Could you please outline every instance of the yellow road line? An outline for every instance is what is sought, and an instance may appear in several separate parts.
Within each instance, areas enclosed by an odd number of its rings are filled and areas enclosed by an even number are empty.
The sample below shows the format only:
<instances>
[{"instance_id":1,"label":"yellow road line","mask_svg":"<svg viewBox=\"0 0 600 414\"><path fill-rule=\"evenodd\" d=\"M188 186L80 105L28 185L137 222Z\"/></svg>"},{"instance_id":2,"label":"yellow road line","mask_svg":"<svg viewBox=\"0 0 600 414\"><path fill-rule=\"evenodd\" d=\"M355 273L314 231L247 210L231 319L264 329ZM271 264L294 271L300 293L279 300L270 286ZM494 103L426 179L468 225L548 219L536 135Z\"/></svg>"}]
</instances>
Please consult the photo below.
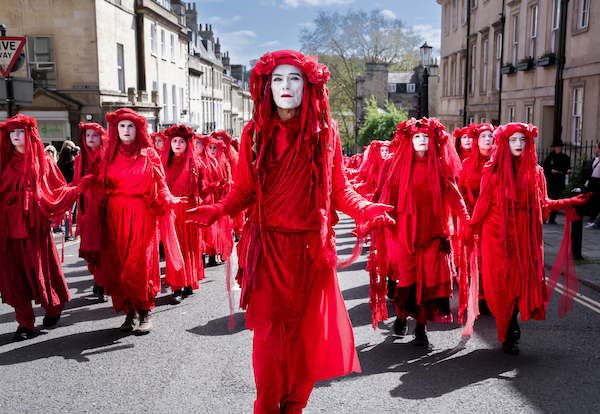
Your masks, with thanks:
<instances>
[{"instance_id":1,"label":"yellow road line","mask_svg":"<svg viewBox=\"0 0 600 414\"><path fill-rule=\"evenodd\" d=\"M598 303L578 293L574 298L574 302L575 301L579 303L600 314L600 308L596 307L589 303L585 301L586 300L595 304L599 304ZM562 289L562 285L558 284L556 285L560 285L561 288L557 287L555 290L560 294L562 295L563 291ZM585 300L580 299L580 297L584 299Z\"/></svg>"}]
</instances>

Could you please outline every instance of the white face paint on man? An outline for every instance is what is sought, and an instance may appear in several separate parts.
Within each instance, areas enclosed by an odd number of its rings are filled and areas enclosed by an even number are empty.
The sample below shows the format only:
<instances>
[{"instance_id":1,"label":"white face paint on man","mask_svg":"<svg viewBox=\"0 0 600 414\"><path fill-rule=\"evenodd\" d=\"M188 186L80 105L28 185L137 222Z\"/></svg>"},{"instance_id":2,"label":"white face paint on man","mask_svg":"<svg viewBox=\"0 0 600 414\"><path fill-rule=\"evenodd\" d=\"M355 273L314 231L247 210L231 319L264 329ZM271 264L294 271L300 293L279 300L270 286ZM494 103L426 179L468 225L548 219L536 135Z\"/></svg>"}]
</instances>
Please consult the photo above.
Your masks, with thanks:
<instances>
[{"instance_id":1,"label":"white face paint on man","mask_svg":"<svg viewBox=\"0 0 600 414\"><path fill-rule=\"evenodd\" d=\"M118 132L120 140L126 145L132 144L136 139L136 127L133 121L129 120L123 120L119 122L117 128L118 128Z\"/></svg>"},{"instance_id":2,"label":"white face paint on man","mask_svg":"<svg viewBox=\"0 0 600 414\"><path fill-rule=\"evenodd\" d=\"M90 150L94 152L98 150L100 148L101 142L101 138L100 134L97 130L93 129L86 129L85 132L85 137L86 143L90 149Z\"/></svg>"},{"instance_id":3,"label":"white face paint on man","mask_svg":"<svg viewBox=\"0 0 600 414\"><path fill-rule=\"evenodd\" d=\"M526 145L526 139L525 135L521 132L516 132L509 137L509 145L510 151L512 155L517 157L522 155L525 149Z\"/></svg>"},{"instance_id":4,"label":"white face paint on man","mask_svg":"<svg viewBox=\"0 0 600 414\"><path fill-rule=\"evenodd\" d=\"M492 149L494 142L493 134L490 130L485 130L479 134L478 141L478 147L482 150L486 151Z\"/></svg>"},{"instance_id":5,"label":"white face paint on man","mask_svg":"<svg viewBox=\"0 0 600 414\"><path fill-rule=\"evenodd\" d=\"M304 86L304 81L301 70L295 66L286 64L285 64L275 66L271 75L271 90L276 106L282 109L293 109L299 107L302 102Z\"/></svg>"},{"instance_id":6,"label":"white face paint on man","mask_svg":"<svg viewBox=\"0 0 600 414\"><path fill-rule=\"evenodd\" d=\"M470 150L472 147L472 145L473 139L467 135L464 135L460 137L461 143L461 147L466 150Z\"/></svg>"},{"instance_id":7,"label":"white face paint on man","mask_svg":"<svg viewBox=\"0 0 600 414\"><path fill-rule=\"evenodd\" d=\"M15 129L11 131L10 131L9 135L11 142L15 147L24 146L25 144L25 130L23 129Z\"/></svg>"},{"instance_id":8,"label":"white face paint on man","mask_svg":"<svg viewBox=\"0 0 600 414\"><path fill-rule=\"evenodd\" d=\"M428 146L429 140L430 138L428 134L424 133L415 133L412 139L413 147L416 152L421 152L426 151L428 150Z\"/></svg>"}]
</instances>

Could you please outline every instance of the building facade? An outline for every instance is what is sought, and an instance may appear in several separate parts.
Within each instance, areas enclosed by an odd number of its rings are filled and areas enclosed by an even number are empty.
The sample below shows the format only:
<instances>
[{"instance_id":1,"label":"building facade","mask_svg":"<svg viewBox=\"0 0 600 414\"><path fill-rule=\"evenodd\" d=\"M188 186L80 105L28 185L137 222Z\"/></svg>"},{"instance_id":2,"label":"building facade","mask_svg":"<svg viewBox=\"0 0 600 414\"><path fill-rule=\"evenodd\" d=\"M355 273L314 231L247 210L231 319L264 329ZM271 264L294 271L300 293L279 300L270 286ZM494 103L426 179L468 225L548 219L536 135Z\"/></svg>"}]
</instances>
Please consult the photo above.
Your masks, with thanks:
<instances>
[{"instance_id":1,"label":"building facade","mask_svg":"<svg viewBox=\"0 0 600 414\"><path fill-rule=\"evenodd\" d=\"M538 155L546 154L554 140L561 140L569 147L580 148L597 139L600 106L597 98L600 93L600 42L600 5L589 0L505 0L501 1L481 0L437 0L442 7L441 77L440 118L449 129L471 122L490 122L494 124L513 122L533 123L539 128Z\"/></svg>"},{"instance_id":2,"label":"building facade","mask_svg":"<svg viewBox=\"0 0 600 414\"><path fill-rule=\"evenodd\" d=\"M0 8L6 12L3 22L8 28L7 36L26 36L28 64L10 75L17 77L31 77L34 81L34 97L32 106L13 106L13 113L20 112L37 118L42 141L58 143L68 139L77 140L77 126L79 122L96 122L106 126L105 115L122 107L130 107L146 117L150 132L168 127L174 123L185 123L204 133L225 128L224 103L224 87L229 67L223 64L220 46L212 37L212 30L203 30L193 21L197 15L196 7L177 0L99 0L80 2L61 0L42 2L0 0ZM241 96L236 102L250 101L250 94L243 84L235 90ZM6 106L0 106L0 119L7 119ZM248 122L250 115L242 112L242 121Z\"/></svg>"}]
</instances>

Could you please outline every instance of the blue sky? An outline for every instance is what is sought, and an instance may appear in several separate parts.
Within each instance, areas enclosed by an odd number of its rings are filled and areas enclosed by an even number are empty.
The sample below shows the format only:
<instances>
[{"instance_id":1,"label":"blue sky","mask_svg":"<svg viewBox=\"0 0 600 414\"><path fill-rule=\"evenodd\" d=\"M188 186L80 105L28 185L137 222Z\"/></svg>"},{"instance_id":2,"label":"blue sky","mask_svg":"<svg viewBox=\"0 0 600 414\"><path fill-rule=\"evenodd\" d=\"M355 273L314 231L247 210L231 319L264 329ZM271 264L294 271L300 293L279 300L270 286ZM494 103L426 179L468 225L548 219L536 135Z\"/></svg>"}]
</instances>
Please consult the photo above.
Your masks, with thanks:
<instances>
[{"instance_id":1,"label":"blue sky","mask_svg":"<svg viewBox=\"0 0 600 414\"><path fill-rule=\"evenodd\" d=\"M441 31L441 6L434 0L261 0L197 0L198 23L212 24L214 35L220 39L222 52L229 51L232 64L241 64L248 65L250 60L258 58L267 52L283 49L300 50L299 36L301 27L310 27L319 10L336 11L344 15L349 9L369 11L376 8L393 17L400 18L404 23L419 32L430 45L439 48Z\"/></svg>"}]
</instances>

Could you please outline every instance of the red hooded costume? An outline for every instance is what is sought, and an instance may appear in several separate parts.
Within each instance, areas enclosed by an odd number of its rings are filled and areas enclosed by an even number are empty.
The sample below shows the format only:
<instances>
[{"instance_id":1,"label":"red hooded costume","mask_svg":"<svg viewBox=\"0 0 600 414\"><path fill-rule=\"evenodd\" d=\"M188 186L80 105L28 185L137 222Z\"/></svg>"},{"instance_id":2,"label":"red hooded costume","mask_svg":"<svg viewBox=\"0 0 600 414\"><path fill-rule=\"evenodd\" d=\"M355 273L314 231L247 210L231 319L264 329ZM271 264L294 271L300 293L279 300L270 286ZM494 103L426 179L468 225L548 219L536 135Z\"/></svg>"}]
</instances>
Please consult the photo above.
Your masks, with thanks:
<instances>
[{"instance_id":1,"label":"red hooded costume","mask_svg":"<svg viewBox=\"0 0 600 414\"><path fill-rule=\"evenodd\" d=\"M542 219L551 210L558 210L568 207L565 216L571 215L572 204L582 204L583 198L552 200L547 197L545 179L542 167L537 164L534 139L537 135L537 128L530 124L512 123L497 128L494 134L495 144L490 159L483 169L480 194L474 209L472 221L476 233L481 233L482 282L488 307L496 319L498 338L501 342L505 342L511 319L518 309L523 321L530 319L545 320L545 309L549 295L546 286L543 254ZM517 157L510 154L509 138L517 132L523 133L527 139L524 153ZM578 289L574 269L565 269L565 294L571 291L570 300Z\"/></svg>"},{"instance_id":2,"label":"red hooded costume","mask_svg":"<svg viewBox=\"0 0 600 414\"><path fill-rule=\"evenodd\" d=\"M0 124L0 291L3 301L15 308L19 329L25 328L33 331L35 319L31 302L40 303L45 310L47 318L54 318L59 315L65 303L70 300L70 295L59 260L58 253L50 229L50 219L61 215L72 205L76 198L83 190L85 182L76 187L67 185L60 171L51 157L44 152L44 148L39 136L36 119L17 114ZM24 147L24 154L17 151L11 142L10 132L16 129L25 130Z\"/></svg>"},{"instance_id":3,"label":"red hooded costume","mask_svg":"<svg viewBox=\"0 0 600 414\"><path fill-rule=\"evenodd\" d=\"M117 313L122 310L128 313L139 310L147 311L154 307L154 298L159 291L161 281L159 263L158 240L156 229L158 216L167 211L167 225L160 227L167 258L177 270L184 266L174 228L174 216L170 208L172 196L167 186L163 166L157 153L153 148L147 129L146 119L131 109L123 108L106 116L109 127L109 140L105 150L102 167L101 178L106 191L106 200L105 223L102 240L102 254L103 274L106 292L111 294L114 309ZM123 120L132 121L136 127L136 138L134 142L124 146L118 135L118 123Z\"/></svg>"},{"instance_id":4,"label":"red hooded costume","mask_svg":"<svg viewBox=\"0 0 600 414\"><path fill-rule=\"evenodd\" d=\"M78 210L76 235L80 235L80 246L79 255L88 262L88 268L98 286L104 286L101 270L101 236L102 232L101 213L103 199L102 194L102 188L100 180L93 181L82 195L77 206ZM100 176L102 148L107 145L108 135L104 127L96 123L79 123L80 142L83 149L75 159L73 184L77 185L85 175L92 174L98 177ZM88 146L85 135L88 129L97 131L101 138L100 148L94 152Z\"/></svg>"},{"instance_id":5,"label":"red hooded costume","mask_svg":"<svg viewBox=\"0 0 600 414\"><path fill-rule=\"evenodd\" d=\"M239 265L238 280L242 287L241 305L247 309L246 326L254 331L253 359L257 393L254 412L299 412L306 404L314 382L360 370L350 323L338 285L335 265L337 260L333 225L338 221L334 210L339 209L356 218L363 218L363 209L371 204L351 190L341 170L341 147L338 135L333 133L325 84L329 77L327 68L299 52L284 50L264 55L252 71L250 85L254 106L253 120L245 127L242 137L237 178L231 193L213 208L216 217L223 214L234 216L248 207L248 217L238 248ZM271 93L271 74L276 65L291 64L301 70L305 82L300 115L287 120L279 119Z\"/></svg>"},{"instance_id":6,"label":"red hooded costume","mask_svg":"<svg viewBox=\"0 0 600 414\"><path fill-rule=\"evenodd\" d=\"M166 268L165 282L171 285L172 292L187 287L198 289L198 281L205 279L202 252L202 243L200 229L185 224L186 216L186 209L196 207L202 184L201 171L194 153L194 133L190 128L183 125L178 126L174 125L165 131L165 151L163 151L162 161L165 169L166 181L172 195L179 197L185 196L188 200L187 204L177 204L174 208L176 216L176 226L177 236L185 264L183 268L177 270L168 262ZM171 145L171 140L176 137L183 138L187 144L187 149L185 154L175 158Z\"/></svg>"},{"instance_id":7,"label":"red hooded costume","mask_svg":"<svg viewBox=\"0 0 600 414\"><path fill-rule=\"evenodd\" d=\"M379 252L379 270L382 281L389 274L398 282L394 295L395 312L402 321L410 315L421 325L425 325L427 321L450 316L449 301L452 291L452 270L449 237L456 232L452 220L452 211L464 222L470 218L453 178L460 170L460 161L454 148L444 132L444 127L436 118L417 120L413 119L398 124L393 146L395 150L380 201L395 206L395 210L390 215L397 220L394 229L383 228L377 243L381 248ZM430 138L426 157L418 158L414 150L412 139L417 132L428 134ZM383 302L384 298L379 297L377 302ZM380 291L379 296L385 295L385 291Z\"/></svg>"},{"instance_id":8,"label":"red hooded costume","mask_svg":"<svg viewBox=\"0 0 600 414\"><path fill-rule=\"evenodd\" d=\"M461 139L464 135L468 135L468 132L473 125L475 124L471 124L471 125L460 128L455 129L452 134L455 139L455 145L456 151L462 163L466 158L470 156L471 152L471 149L466 149L462 147Z\"/></svg>"}]
</instances>

